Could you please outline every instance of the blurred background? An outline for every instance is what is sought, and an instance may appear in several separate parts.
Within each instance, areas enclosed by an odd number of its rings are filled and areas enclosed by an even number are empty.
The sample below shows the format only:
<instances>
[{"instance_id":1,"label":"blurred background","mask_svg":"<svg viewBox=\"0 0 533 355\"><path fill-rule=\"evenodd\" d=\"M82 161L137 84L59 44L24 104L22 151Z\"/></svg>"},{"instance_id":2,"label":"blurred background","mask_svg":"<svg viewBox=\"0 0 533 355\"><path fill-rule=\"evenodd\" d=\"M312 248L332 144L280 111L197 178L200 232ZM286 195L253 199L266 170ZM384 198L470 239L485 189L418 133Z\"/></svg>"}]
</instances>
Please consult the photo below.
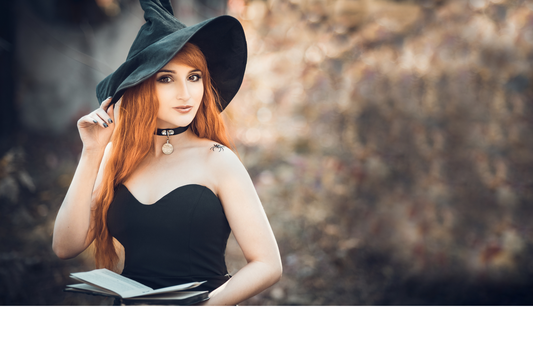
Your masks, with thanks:
<instances>
[{"instance_id":1,"label":"blurred background","mask_svg":"<svg viewBox=\"0 0 533 355\"><path fill-rule=\"evenodd\" d=\"M233 15L243 23L248 41L249 59L242 89L224 113L239 154L255 184L280 246L285 271L280 282L242 305L533 305L533 115L533 2L524 0L253 0L173 0L175 16L188 26L223 13ZM54 219L74 173L82 147L75 121L96 108L95 85L122 63L144 19L137 0L1 0L0 15L0 305L110 305L109 299L63 293L69 273L95 268L89 251L69 261L58 260L51 249ZM246 263L236 242L231 236L226 257L231 274Z\"/></svg>"}]
</instances>

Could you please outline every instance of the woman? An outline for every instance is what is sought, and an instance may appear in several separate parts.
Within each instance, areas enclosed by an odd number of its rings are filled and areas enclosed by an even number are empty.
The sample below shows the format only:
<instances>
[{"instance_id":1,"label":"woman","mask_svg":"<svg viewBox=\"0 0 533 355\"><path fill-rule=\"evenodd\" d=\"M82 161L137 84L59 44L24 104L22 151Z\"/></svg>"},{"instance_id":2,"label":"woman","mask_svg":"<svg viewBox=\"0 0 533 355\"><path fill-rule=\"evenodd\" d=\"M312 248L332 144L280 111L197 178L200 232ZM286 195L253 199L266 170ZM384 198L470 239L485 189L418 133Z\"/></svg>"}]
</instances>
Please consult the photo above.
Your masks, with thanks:
<instances>
[{"instance_id":1,"label":"woman","mask_svg":"<svg viewBox=\"0 0 533 355\"><path fill-rule=\"evenodd\" d=\"M99 100L104 93L112 94L97 109L77 122L83 145L81 158L70 187L56 219L53 241L53 250L62 259L73 258L94 242L96 266L115 270L119 258L114 237L125 247L124 275L154 288L164 287L192 281L208 281L200 288L210 290L210 298L204 305L234 305L259 293L279 280L282 268L277 244L254 187L242 163L230 149L224 125L219 113L233 97L242 81L246 52L242 28L235 19L225 15L188 28L173 18L169 1L141 1L147 22L139 32L125 63L96 87ZM227 273L223 252L231 229L248 263L230 279ZM114 103L120 99L119 114L115 115Z\"/></svg>"}]
</instances>

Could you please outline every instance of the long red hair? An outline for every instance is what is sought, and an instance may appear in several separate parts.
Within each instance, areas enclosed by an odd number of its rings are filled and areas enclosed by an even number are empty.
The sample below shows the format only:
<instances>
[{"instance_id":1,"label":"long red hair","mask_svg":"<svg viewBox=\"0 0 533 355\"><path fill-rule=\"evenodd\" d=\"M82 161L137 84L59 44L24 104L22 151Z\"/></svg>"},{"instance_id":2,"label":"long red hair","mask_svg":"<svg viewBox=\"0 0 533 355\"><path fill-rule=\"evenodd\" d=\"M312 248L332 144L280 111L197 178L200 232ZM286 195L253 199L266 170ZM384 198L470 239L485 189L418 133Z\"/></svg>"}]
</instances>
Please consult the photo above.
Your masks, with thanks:
<instances>
[{"instance_id":1,"label":"long red hair","mask_svg":"<svg viewBox=\"0 0 533 355\"><path fill-rule=\"evenodd\" d=\"M94 219L94 227L89 232L94 234L94 251L96 267L115 270L119 259L115 246L114 238L110 234L107 227L107 215L109 207L114 197L114 190L120 184L125 182L152 149L159 105L155 90L155 79L152 77L139 84L126 90L121 99L119 117L111 140L112 148L104 171L99 194L92 212ZM178 60L182 63L200 70L203 75L204 92L202 101L195 118L191 123L189 129L199 137L209 139L234 149L227 133L225 124L218 110L219 97L212 83L204 55L196 45L188 43L177 53Z\"/></svg>"}]
</instances>

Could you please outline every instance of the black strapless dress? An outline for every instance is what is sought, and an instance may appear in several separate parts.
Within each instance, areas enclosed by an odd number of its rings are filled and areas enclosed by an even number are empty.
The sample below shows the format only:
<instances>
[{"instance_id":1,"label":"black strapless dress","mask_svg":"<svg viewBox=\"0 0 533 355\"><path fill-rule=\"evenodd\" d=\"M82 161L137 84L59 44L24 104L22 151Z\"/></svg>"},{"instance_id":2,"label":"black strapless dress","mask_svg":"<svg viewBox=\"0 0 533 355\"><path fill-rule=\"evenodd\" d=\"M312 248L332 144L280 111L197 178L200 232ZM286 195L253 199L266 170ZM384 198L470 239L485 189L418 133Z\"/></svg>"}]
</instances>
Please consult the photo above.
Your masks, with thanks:
<instances>
[{"instance_id":1,"label":"black strapless dress","mask_svg":"<svg viewBox=\"0 0 533 355\"><path fill-rule=\"evenodd\" d=\"M123 184L116 188L114 198L109 208L107 219L109 232L125 247L125 262L122 275L155 289L195 281L208 281L196 289L212 291L227 281L229 277L225 262L225 250L231 230L220 201L216 195L207 187L196 184L185 185L175 189L153 204L145 205L139 202Z\"/></svg>"}]
</instances>

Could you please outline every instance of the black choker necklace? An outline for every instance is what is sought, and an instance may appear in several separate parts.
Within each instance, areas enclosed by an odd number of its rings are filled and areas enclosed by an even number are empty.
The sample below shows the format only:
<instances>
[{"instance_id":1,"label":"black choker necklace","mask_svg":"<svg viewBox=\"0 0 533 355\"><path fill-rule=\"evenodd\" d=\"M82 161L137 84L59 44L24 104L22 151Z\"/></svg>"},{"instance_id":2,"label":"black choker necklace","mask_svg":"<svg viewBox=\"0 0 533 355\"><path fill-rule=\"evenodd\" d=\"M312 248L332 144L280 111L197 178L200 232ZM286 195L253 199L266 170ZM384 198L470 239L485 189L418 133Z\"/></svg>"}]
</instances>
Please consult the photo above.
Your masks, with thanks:
<instances>
[{"instance_id":1,"label":"black choker necklace","mask_svg":"<svg viewBox=\"0 0 533 355\"><path fill-rule=\"evenodd\" d=\"M175 128L173 129L156 129L155 135L165 136L167 137L167 141L162 147L162 152L167 155L171 154L172 153L174 149L172 145L169 141L169 136L180 134L184 132L188 129L189 125L188 126Z\"/></svg>"},{"instance_id":2,"label":"black choker necklace","mask_svg":"<svg viewBox=\"0 0 533 355\"><path fill-rule=\"evenodd\" d=\"M176 135L182 133L188 129L189 125L188 126L175 128L173 129L156 129L155 135L166 136L168 131L168 135Z\"/></svg>"}]
</instances>

